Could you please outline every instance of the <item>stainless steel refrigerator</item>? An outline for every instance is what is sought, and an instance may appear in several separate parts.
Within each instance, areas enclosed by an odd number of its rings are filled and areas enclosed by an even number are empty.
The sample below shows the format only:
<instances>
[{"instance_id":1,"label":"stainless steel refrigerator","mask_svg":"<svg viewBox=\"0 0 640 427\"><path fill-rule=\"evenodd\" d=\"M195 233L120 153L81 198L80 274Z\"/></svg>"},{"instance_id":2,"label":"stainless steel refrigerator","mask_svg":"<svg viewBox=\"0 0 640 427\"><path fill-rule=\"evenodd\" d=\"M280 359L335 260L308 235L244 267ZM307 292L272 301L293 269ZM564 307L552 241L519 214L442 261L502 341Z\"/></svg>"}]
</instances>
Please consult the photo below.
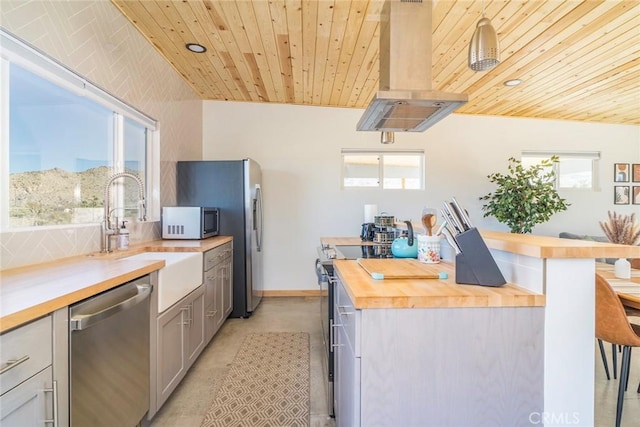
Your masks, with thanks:
<instances>
[{"instance_id":1,"label":"stainless steel refrigerator","mask_svg":"<svg viewBox=\"0 0 640 427\"><path fill-rule=\"evenodd\" d=\"M182 206L206 206L220 208L220 235L233 235L233 310L230 317L248 317L255 310L262 298L263 284L263 209L261 180L261 169L258 163L250 158L241 160L207 161L177 161L177 205Z\"/></svg>"}]
</instances>

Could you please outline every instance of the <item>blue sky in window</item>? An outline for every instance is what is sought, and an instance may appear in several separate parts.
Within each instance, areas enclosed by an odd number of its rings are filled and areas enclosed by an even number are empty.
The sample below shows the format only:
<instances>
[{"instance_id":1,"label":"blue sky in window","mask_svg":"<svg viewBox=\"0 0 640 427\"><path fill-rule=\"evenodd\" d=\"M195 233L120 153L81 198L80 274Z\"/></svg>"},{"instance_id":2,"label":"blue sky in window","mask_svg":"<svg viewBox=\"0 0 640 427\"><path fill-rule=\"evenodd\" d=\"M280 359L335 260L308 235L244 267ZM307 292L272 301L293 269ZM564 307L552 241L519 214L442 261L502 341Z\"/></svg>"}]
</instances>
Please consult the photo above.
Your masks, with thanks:
<instances>
[{"instance_id":1,"label":"blue sky in window","mask_svg":"<svg viewBox=\"0 0 640 427\"><path fill-rule=\"evenodd\" d=\"M113 126L113 112L93 102L64 89L12 64L10 84L10 173L44 170L58 168L73 172L81 171L96 167L108 165L112 156Z\"/></svg>"}]
</instances>

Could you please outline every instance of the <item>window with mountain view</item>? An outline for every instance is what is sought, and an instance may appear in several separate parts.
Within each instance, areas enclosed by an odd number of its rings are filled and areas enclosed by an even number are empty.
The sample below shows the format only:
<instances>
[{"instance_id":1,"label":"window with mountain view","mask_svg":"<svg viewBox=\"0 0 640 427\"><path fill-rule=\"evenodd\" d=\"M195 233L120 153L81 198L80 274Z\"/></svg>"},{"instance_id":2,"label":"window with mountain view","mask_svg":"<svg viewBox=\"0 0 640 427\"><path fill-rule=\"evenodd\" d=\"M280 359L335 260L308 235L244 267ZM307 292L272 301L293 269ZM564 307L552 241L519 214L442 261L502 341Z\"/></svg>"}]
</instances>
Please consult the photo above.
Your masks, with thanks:
<instances>
[{"instance_id":1,"label":"window with mountain view","mask_svg":"<svg viewBox=\"0 0 640 427\"><path fill-rule=\"evenodd\" d=\"M56 225L98 223L103 219L104 190L108 177L117 172L131 172L146 182L148 150L152 130L142 123L113 108L108 101L101 102L101 96L93 96L65 83L64 79L57 78L65 72L53 73L49 70L39 70L37 66L24 67L5 57L3 50L2 67L2 103L9 108L2 110L2 152L9 159L1 164L3 188L0 204L2 211L2 229ZM138 189L134 180L124 180L115 184L112 191L113 218L137 216L138 202ZM93 94L100 93L100 89L94 87Z\"/></svg>"}]
</instances>

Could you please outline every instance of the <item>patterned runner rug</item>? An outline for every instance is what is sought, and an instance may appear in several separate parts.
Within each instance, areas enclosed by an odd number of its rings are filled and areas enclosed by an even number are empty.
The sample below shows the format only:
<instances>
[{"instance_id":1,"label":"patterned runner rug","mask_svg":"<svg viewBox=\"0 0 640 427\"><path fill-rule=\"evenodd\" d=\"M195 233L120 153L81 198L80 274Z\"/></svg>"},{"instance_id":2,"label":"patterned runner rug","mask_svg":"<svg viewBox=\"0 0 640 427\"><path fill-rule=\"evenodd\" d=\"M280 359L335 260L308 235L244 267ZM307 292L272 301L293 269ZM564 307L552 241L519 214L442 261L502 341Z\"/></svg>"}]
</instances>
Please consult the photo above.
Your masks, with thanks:
<instances>
[{"instance_id":1,"label":"patterned runner rug","mask_svg":"<svg viewBox=\"0 0 640 427\"><path fill-rule=\"evenodd\" d=\"M308 427L310 422L310 379L309 334L300 332L254 333L247 336L241 346L220 389L217 393L213 403L201 425L203 427Z\"/></svg>"}]
</instances>

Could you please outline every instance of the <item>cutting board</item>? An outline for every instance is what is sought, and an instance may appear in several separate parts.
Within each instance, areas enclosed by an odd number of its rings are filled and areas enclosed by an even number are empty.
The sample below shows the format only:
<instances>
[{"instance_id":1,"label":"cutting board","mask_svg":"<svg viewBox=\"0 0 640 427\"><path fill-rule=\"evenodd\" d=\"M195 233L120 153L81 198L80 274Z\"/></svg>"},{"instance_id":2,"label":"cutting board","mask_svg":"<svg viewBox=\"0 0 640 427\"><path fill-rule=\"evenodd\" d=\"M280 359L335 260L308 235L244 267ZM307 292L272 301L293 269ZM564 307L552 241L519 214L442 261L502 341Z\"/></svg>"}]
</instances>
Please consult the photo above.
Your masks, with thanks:
<instances>
[{"instance_id":1,"label":"cutting board","mask_svg":"<svg viewBox=\"0 0 640 427\"><path fill-rule=\"evenodd\" d=\"M442 279L447 278L447 273L442 273L438 271L437 267L421 263L415 259L358 259L357 261L361 267L375 279Z\"/></svg>"}]
</instances>

